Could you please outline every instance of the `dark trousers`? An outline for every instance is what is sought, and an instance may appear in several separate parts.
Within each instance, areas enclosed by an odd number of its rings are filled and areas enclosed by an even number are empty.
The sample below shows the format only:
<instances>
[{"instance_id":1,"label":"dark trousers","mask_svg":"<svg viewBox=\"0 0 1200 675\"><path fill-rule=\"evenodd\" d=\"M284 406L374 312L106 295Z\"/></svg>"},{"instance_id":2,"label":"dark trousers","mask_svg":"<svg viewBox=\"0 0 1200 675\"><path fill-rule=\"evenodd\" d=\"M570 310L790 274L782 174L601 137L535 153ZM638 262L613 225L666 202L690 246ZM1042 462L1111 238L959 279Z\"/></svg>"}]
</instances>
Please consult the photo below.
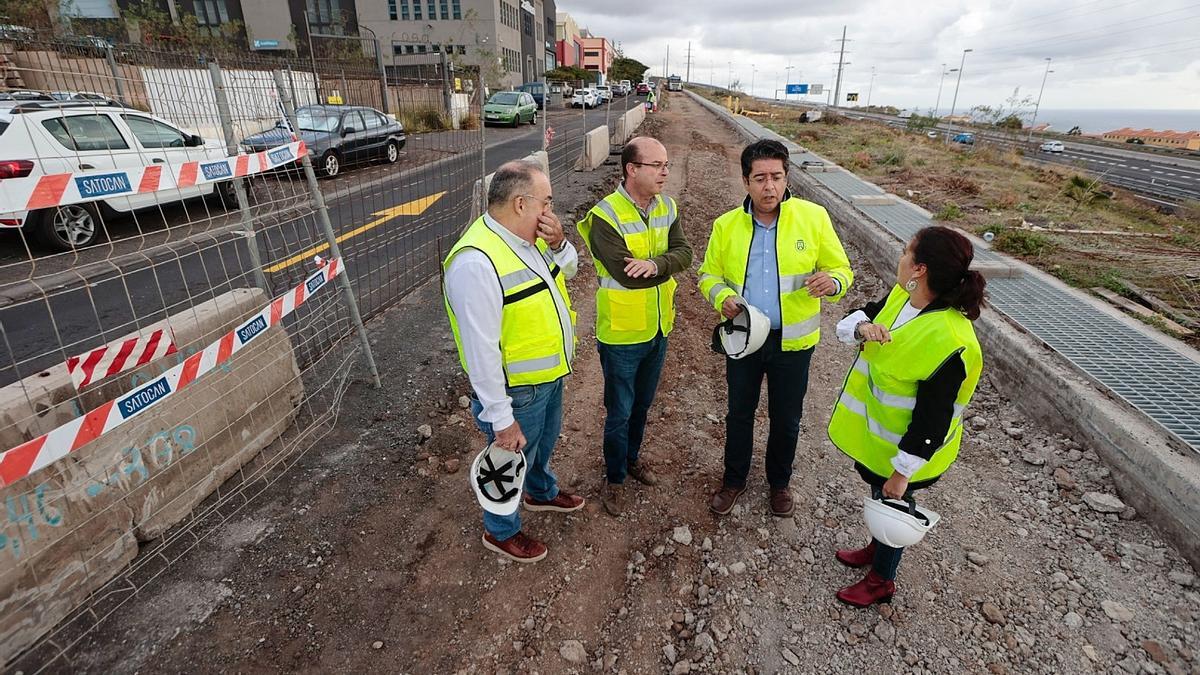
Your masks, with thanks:
<instances>
[{"instance_id":1,"label":"dark trousers","mask_svg":"<svg viewBox=\"0 0 1200 675\"><path fill-rule=\"evenodd\" d=\"M667 350L667 338L660 333L650 341L631 345L610 345L601 342L597 343L604 380L604 404L607 412L604 426L603 445L607 482L614 484L623 484L629 466L637 463L643 438L649 409L654 399Z\"/></svg>"},{"instance_id":2,"label":"dark trousers","mask_svg":"<svg viewBox=\"0 0 1200 675\"><path fill-rule=\"evenodd\" d=\"M769 430L765 461L767 479L771 488L782 489L789 485L795 453L813 349L785 352L781 348L781 330L772 330L766 341L758 351L741 359L726 358L726 373L728 389L728 412L726 420L726 430L724 485L735 488L744 488L751 467L754 425L763 377L767 379L768 395Z\"/></svg>"},{"instance_id":3,"label":"dark trousers","mask_svg":"<svg viewBox=\"0 0 1200 675\"><path fill-rule=\"evenodd\" d=\"M892 547L886 545L873 538L876 548L871 568L881 577L887 580L895 580L898 568L904 549ZM886 479L876 475L864 466L856 463L856 468L860 475L872 488L872 492L882 489ZM916 482L910 482L904 498L909 499L915 491L928 487L937 481L937 477L929 480Z\"/></svg>"}]
</instances>

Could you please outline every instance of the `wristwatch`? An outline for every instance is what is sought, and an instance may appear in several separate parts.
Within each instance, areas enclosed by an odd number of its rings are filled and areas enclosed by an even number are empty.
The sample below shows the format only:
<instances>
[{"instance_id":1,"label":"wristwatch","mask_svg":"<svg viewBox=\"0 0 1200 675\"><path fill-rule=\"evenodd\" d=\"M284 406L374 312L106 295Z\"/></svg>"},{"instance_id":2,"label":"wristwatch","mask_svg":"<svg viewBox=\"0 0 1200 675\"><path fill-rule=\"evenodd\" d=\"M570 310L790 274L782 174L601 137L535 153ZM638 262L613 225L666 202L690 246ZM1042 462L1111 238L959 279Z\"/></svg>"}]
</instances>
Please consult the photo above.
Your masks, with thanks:
<instances>
[{"instance_id":1,"label":"wristwatch","mask_svg":"<svg viewBox=\"0 0 1200 675\"><path fill-rule=\"evenodd\" d=\"M865 341L865 337L858 330L864 325L869 325L872 321L864 319L856 324L852 333L859 342Z\"/></svg>"}]
</instances>

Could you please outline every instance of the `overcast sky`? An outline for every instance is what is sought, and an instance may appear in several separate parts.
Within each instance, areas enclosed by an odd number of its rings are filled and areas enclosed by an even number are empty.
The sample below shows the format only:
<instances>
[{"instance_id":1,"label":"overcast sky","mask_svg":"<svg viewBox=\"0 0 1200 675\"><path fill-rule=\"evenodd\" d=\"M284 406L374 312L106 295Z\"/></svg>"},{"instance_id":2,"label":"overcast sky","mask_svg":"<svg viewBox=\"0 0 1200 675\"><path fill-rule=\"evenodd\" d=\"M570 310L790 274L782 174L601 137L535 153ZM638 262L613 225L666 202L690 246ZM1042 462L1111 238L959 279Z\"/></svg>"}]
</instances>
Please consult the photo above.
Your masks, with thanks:
<instances>
[{"instance_id":1,"label":"overcast sky","mask_svg":"<svg viewBox=\"0 0 1200 675\"><path fill-rule=\"evenodd\" d=\"M870 102L924 110L934 108L942 66L956 68L968 47L957 109L983 104L1000 106L1020 86L1020 95L1037 98L1048 56L1053 60L1041 106L1045 109L1086 108L1200 109L1200 3L1181 0L1152 3L1137 0L943 0L918 3L889 0L828 0L818 3L799 0L560 0L557 10L570 12L581 25L620 44L625 53L650 66L652 74L661 74L669 43L671 72L685 76L688 40L692 50L692 81L726 84L731 76L761 96L771 96L776 87L783 87L786 66L793 65L793 82L820 83L832 88L842 27L847 26L847 52L842 91L860 91L860 104L866 104L873 66L876 72ZM946 76L940 104L943 114L949 110L957 73Z\"/></svg>"}]
</instances>

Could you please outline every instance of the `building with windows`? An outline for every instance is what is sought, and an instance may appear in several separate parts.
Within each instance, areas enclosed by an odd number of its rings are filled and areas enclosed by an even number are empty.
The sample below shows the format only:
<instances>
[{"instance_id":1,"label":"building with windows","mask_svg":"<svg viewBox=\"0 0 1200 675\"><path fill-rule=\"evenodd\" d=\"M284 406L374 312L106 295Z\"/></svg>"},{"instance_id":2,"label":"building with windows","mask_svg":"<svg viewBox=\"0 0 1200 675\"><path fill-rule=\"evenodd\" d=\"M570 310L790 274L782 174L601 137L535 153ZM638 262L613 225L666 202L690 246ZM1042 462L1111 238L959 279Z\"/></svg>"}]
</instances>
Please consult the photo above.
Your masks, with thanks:
<instances>
[{"instance_id":1,"label":"building with windows","mask_svg":"<svg viewBox=\"0 0 1200 675\"><path fill-rule=\"evenodd\" d=\"M357 14L359 25L376 34L384 45L384 65L440 62L444 54L452 64L478 66L481 60L494 59L501 86L511 87L530 81L540 80L546 69L547 17L545 0L373 0L358 3Z\"/></svg>"},{"instance_id":2,"label":"building with windows","mask_svg":"<svg viewBox=\"0 0 1200 675\"><path fill-rule=\"evenodd\" d=\"M600 82L606 81L608 71L615 57L615 52L612 44L607 38L591 36L585 29L585 34L582 38L583 55L582 60L582 66L585 70L598 71L601 75Z\"/></svg>"},{"instance_id":3,"label":"building with windows","mask_svg":"<svg viewBox=\"0 0 1200 675\"><path fill-rule=\"evenodd\" d=\"M1149 129L1135 130L1131 128L1123 128L1103 133L1102 138L1110 141L1122 143L1133 143L1140 141L1144 144L1170 148L1190 150L1200 150L1200 131L1177 132L1172 130L1160 131Z\"/></svg>"},{"instance_id":4,"label":"building with windows","mask_svg":"<svg viewBox=\"0 0 1200 675\"><path fill-rule=\"evenodd\" d=\"M565 12L559 12L556 16L556 58L558 65L565 67L581 67L583 56L583 46L582 35L578 25L571 15Z\"/></svg>"}]
</instances>

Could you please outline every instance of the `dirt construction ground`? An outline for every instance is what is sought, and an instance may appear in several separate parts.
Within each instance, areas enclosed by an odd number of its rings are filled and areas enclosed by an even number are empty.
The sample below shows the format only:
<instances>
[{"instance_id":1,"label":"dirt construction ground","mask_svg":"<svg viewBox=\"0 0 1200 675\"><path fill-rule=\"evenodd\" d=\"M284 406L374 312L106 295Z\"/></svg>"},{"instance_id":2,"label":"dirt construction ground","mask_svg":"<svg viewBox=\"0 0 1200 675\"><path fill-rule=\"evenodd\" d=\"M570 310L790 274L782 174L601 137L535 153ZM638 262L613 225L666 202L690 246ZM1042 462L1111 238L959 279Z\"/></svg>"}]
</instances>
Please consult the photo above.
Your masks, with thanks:
<instances>
[{"instance_id":1,"label":"dirt construction ground","mask_svg":"<svg viewBox=\"0 0 1200 675\"><path fill-rule=\"evenodd\" d=\"M903 558L894 603L863 611L839 605L832 594L860 577L833 560L836 548L866 543L861 517L862 482L825 436L825 425L853 350L833 340L834 326L845 310L882 295L890 282L855 261L855 286L840 306L827 306L813 368L792 486L798 501L794 519L769 516L761 458L766 429L763 400L750 488L731 516L716 518L706 504L721 475L726 398L723 360L708 349L715 313L700 299L694 280L712 220L744 197L736 162L741 143L719 120L683 96L673 96L642 130L664 141L674 162L668 190L678 201L698 260L680 284L679 315L643 452L664 480L654 489L632 484L633 503L619 520L600 510L602 384L593 335L595 272L585 253L571 290L580 314L581 344L566 390L564 431L552 465L563 484L590 499L577 515L535 513L524 517L527 532L547 542L550 556L535 565L506 564L480 546L480 513L466 482L466 466L483 441L459 401L469 388L459 369L436 282L369 325L385 382L380 392L359 381L347 393L337 427L283 479L75 649L69 670L90 672L609 673L1200 672L1200 593L1193 570L1136 512L1120 504L1107 471L1090 449L1022 419L1005 391L997 391L986 377L967 415L970 432L959 462L922 500L944 516L940 526ZM554 199L573 219L616 184L615 165L559 185ZM433 431L427 441L417 431L426 423Z\"/></svg>"}]
</instances>

